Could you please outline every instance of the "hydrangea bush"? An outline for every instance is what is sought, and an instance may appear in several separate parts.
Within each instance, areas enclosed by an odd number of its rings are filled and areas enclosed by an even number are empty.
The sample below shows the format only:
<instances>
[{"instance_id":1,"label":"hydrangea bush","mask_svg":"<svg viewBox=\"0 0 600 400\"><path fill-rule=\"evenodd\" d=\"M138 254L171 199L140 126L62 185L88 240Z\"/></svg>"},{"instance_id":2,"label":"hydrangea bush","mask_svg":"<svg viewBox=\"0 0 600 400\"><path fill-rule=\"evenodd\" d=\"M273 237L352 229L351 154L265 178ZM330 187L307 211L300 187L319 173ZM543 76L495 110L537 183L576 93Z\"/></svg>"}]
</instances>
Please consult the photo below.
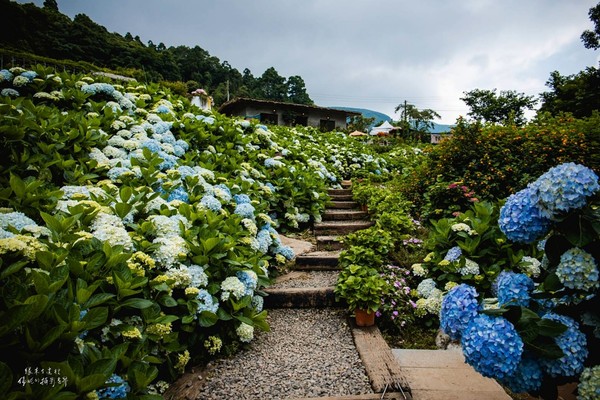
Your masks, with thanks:
<instances>
[{"instance_id":1,"label":"hydrangea bush","mask_svg":"<svg viewBox=\"0 0 600 400\"><path fill-rule=\"evenodd\" d=\"M261 289L268 284L273 270L294 257L293 250L283 245L277 231L297 229L319 219L327 201L326 188L334 186L349 169L336 171L338 161L355 158L362 164L383 169L382 162L359 149L327 152L328 146L312 144L317 132L276 129L203 112L156 84L114 83L105 78L58 73L40 66L31 72L14 68L1 71L0 124L2 147L6 151L0 175L0 278L3 288L0 305L2 349L0 393L17 393L28 390L37 398L115 397L126 393L130 399L164 392L166 383L184 371L187 364L227 353L252 340L255 329L268 330ZM17 381L28 366L58 369L68 384L59 386L20 386ZM346 139L337 136L338 150Z\"/></svg>"},{"instance_id":2,"label":"hydrangea bush","mask_svg":"<svg viewBox=\"0 0 600 400\"><path fill-rule=\"evenodd\" d=\"M499 274L492 286L492 297L479 302L477 316L469 321L462 316L460 304L474 304L473 288L459 292L461 285L449 291L444 298L441 312L442 328L455 339L460 339L467 362L483 375L495 378L515 392L532 392L546 398L556 398L556 386L563 382L580 378L579 399L594 398L595 371L599 362L597 350L600 337L600 319L598 315L598 260L600 256L600 220L598 196L600 190L597 174L582 165L567 163L550 169L525 189L509 198L500 213L499 226L510 240L523 243L531 243L544 250L542 262L526 257L520 258L525 267L522 272L504 271ZM502 320L502 328L491 336L492 326Z\"/></svg>"},{"instance_id":3,"label":"hydrangea bush","mask_svg":"<svg viewBox=\"0 0 600 400\"><path fill-rule=\"evenodd\" d=\"M485 297L495 295L493 285L499 273L504 270L512 270L526 273L530 276L537 274L533 265L539 265L540 252L534 246L509 243L497 224L498 207L491 202L474 202L470 209L463 213L458 213L452 218L444 218L431 221L431 229L424 245L429 252L421 261L410 266L416 279L433 281L438 289L433 298L417 292L417 315L435 317L440 314L441 295L459 284L467 284L475 288Z\"/></svg>"}]
</instances>

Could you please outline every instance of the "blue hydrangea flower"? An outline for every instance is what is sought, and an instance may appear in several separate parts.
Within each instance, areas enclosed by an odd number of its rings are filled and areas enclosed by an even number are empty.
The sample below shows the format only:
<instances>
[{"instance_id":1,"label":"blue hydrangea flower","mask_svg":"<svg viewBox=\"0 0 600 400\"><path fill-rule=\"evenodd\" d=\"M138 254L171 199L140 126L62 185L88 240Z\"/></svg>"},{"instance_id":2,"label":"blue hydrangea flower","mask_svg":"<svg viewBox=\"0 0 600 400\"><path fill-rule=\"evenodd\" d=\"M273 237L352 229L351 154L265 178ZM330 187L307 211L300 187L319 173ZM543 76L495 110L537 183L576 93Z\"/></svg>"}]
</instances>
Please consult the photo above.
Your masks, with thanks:
<instances>
[{"instance_id":1,"label":"blue hydrangea flower","mask_svg":"<svg viewBox=\"0 0 600 400\"><path fill-rule=\"evenodd\" d=\"M275 193L277 190L277 188L270 182L268 182L264 185L267 187L271 190L271 192Z\"/></svg>"},{"instance_id":2,"label":"blue hydrangea flower","mask_svg":"<svg viewBox=\"0 0 600 400\"><path fill-rule=\"evenodd\" d=\"M189 203L189 195L185 188L184 188L180 186L170 192L167 200L170 202L170 201L177 200L187 203Z\"/></svg>"},{"instance_id":3,"label":"blue hydrangea flower","mask_svg":"<svg viewBox=\"0 0 600 400\"><path fill-rule=\"evenodd\" d=\"M243 204L238 204L235 209L234 213L243 217L244 218L254 219L254 213L255 209L251 204L247 203L241 203Z\"/></svg>"},{"instance_id":4,"label":"blue hydrangea flower","mask_svg":"<svg viewBox=\"0 0 600 400\"><path fill-rule=\"evenodd\" d=\"M114 374L106 381L106 384L110 384L111 386L101 389L96 391L98 395L99 399L123 399L127 397L127 394L130 390L130 386L121 376Z\"/></svg>"},{"instance_id":5,"label":"blue hydrangea flower","mask_svg":"<svg viewBox=\"0 0 600 400\"><path fill-rule=\"evenodd\" d=\"M503 380L515 373L522 357L524 344L514 326L507 319L500 317L491 317L481 313L470 322L463 332L461 342L466 362L483 376Z\"/></svg>"},{"instance_id":6,"label":"blue hydrangea flower","mask_svg":"<svg viewBox=\"0 0 600 400\"><path fill-rule=\"evenodd\" d=\"M264 166L267 167L274 168L279 167L284 165L282 162L273 158L267 158L264 162Z\"/></svg>"},{"instance_id":7,"label":"blue hydrangea flower","mask_svg":"<svg viewBox=\"0 0 600 400\"><path fill-rule=\"evenodd\" d=\"M129 169L124 167L112 167L107 173L108 178L112 180L113 181L115 181L123 175L126 174L133 172Z\"/></svg>"},{"instance_id":8,"label":"blue hydrangea flower","mask_svg":"<svg viewBox=\"0 0 600 400\"><path fill-rule=\"evenodd\" d=\"M293 259L295 256L295 254L292 248L288 246L284 246L278 245L274 251L275 254L280 254L285 257L288 261Z\"/></svg>"},{"instance_id":9,"label":"blue hydrangea flower","mask_svg":"<svg viewBox=\"0 0 600 400\"><path fill-rule=\"evenodd\" d=\"M152 125L152 130L154 134L158 134L161 135L167 132L171 129L172 125L172 122L160 121Z\"/></svg>"},{"instance_id":10,"label":"blue hydrangea flower","mask_svg":"<svg viewBox=\"0 0 600 400\"><path fill-rule=\"evenodd\" d=\"M570 249L562 254L559 265L557 267L556 274L563 285L568 288L585 291L589 291L598 287L599 273L596 262L592 256L584 250L576 247Z\"/></svg>"},{"instance_id":11,"label":"blue hydrangea flower","mask_svg":"<svg viewBox=\"0 0 600 400\"><path fill-rule=\"evenodd\" d=\"M201 206L202 206L214 212L218 212L221 210L222 206L218 199L211 195L204 195L200 202Z\"/></svg>"},{"instance_id":12,"label":"blue hydrangea flower","mask_svg":"<svg viewBox=\"0 0 600 400\"><path fill-rule=\"evenodd\" d=\"M13 79L13 74L9 71L5 69L1 69L3 70L0 70L0 82L5 81L12 81Z\"/></svg>"},{"instance_id":13,"label":"blue hydrangea flower","mask_svg":"<svg viewBox=\"0 0 600 400\"><path fill-rule=\"evenodd\" d=\"M479 308L477 299L478 295L475 288L465 284L461 284L451 289L443 298L440 314L440 326L444 332L450 336L454 341L460 338L464 330L472 319L477 316Z\"/></svg>"},{"instance_id":14,"label":"blue hydrangea flower","mask_svg":"<svg viewBox=\"0 0 600 400\"><path fill-rule=\"evenodd\" d=\"M538 391L540 389L543 377L543 372L538 360L524 355L515 372L511 375L503 379L501 383L509 388L513 393L534 392Z\"/></svg>"},{"instance_id":15,"label":"blue hydrangea flower","mask_svg":"<svg viewBox=\"0 0 600 400\"><path fill-rule=\"evenodd\" d=\"M6 229L10 226L17 230L17 231L21 232L25 226L33 225L37 225L34 221L21 212L11 212L9 213L0 213L0 228Z\"/></svg>"},{"instance_id":16,"label":"blue hydrangea flower","mask_svg":"<svg viewBox=\"0 0 600 400\"><path fill-rule=\"evenodd\" d=\"M267 253L272 243L272 239L271 235L269 231L264 229L261 229L258 233L256 238L258 242L258 249L263 253Z\"/></svg>"},{"instance_id":17,"label":"blue hydrangea flower","mask_svg":"<svg viewBox=\"0 0 600 400\"><path fill-rule=\"evenodd\" d=\"M587 199L599 190L598 177L592 170L584 166L570 162L559 165L550 169L542 175L531 185L533 189L537 191L540 205L553 217L559 213L581 208L586 205Z\"/></svg>"},{"instance_id":18,"label":"blue hydrangea flower","mask_svg":"<svg viewBox=\"0 0 600 400\"><path fill-rule=\"evenodd\" d=\"M502 271L498 276L495 283L497 292L498 301L500 306L509 305L514 305L528 307L530 302L530 293L534 287L534 283L527 275L520 273L515 273L511 271Z\"/></svg>"},{"instance_id":19,"label":"blue hydrangea flower","mask_svg":"<svg viewBox=\"0 0 600 400\"><path fill-rule=\"evenodd\" d=\"M164 104L157 107L156 112L160 114L168 113L170 112L169 108L165 105Z\"/></svg>"},{"instance_id":20,"label":"blue hydrangea flower","mask_svg":"<svg viewBox=\"0 0 600 400\"><path fill-rule=\"evenodd\" d=\"M164 160L158 165L159 169L163 171L174 168L177 164L178 158L165 152L161 150L161 151L158 152L158 156Z\"/></svg>"},{"instance_id":21,"label":"blue hydrangea flower","mask_svg":"<svg viewBox=\"0 0 600 400\"><path fill-rule=\"evenodd\" d=\"M25 77L31 81L38 76L37 72L33 71L29 70L31 71L25 71L19 75Z\"/></svg>"},{"instance_id":22,"label":"blue hydrangea flower","mask_svg":"<svg viewBox=\"0 0 600 400\"><path fill-rule=\"evenodd\" d=\"M245 270L243 271L238 271L236 274L237 278L244 284L245 288L244 295L253 295L254 291L257 287L258 283L258 279L257 275L254 271L250 270Z\"/></svg>"},{"instance_id":23,"label":"blue hydrangea flower","mask_svg":"<svg viewBox=\"0 0 600 400\"><path fill-rule=\"evenodd\" d=\"M186 151L184 148L178 145L174 145L173 148L173 154L178 157L181 157L185 155Z\"/></svg>"},{"instance_id":24,"label":"blue hydrangea flower","mask_svg":"<svg viewBox=\"0 0 600 400\"><path fill-rule=\"evenodd\" d=\"M541 359L540 362L545 372L554 377L561 376L573 376L580 373L583 369L583 364L588 355L587 343L586 336L579 330L579 326L577 322L571 318L553 313L548 313L541 318L561 323L567 327L566 331L553 339L563 352L563 356L557 359Z\"/></svg>"},{"instance_id":25,"label":"blue hydrangea flower","mask_svg":"<svg viewBox=\"0 0 600 400\"><path fill-rule=\"evenodd\" d=\"M182 180L189 176L194 176L197 174L193 167L187 166L183 165L185 166L179 166L178 169L179 172Z\"/></svg>"},{"instance_id":26,"label":"blue hydrangea flower","mask_svg":"<svg viewBox=\"0 0 600 400\"><path fill-rule=\"evenodd\" d=\"M212 295L205 289L201 289L196 298L200 303L198 306L197 311L198 314L204 311L208 311L213 313L217 313L219 306L218 300L215 302Z\"/></svg>"},{"instance_id":27,"label":"blue hydrangea flower","mask_svg":"<svg viewBox=\"0 0 600 400\"><path fill-rule=\"evenodd\" d=\"M0 96L7 97L19 97L20 93L16 90L11 88L5 88L0 91Z\"/></svg>"},{"instance_id":28,"label":"blue hydrangea flower","mask_svg":"<svg viewBox=\"0 0 600 400\"><path fill-rule=\"evenodd\" d=\"M256 295L252 298L251 306L255 309L255 310L258 314L259 313L263 310L264 304L264 300L262 296Z\"/></svg>"},{"instance_id":29,"label":"blue hydrangea flower","mask_svg":"<svg viewBox=\"0 0 600 400\"><path fill-rule=\"evenodd\" d=\"M11 238L15 236L14 234L2 228L0 228L0 239L4 239Z\"/></svg>"},{"instance_id":30,"label":"blue hydrangea flower","mask_svg":"<svg viewBox=\"0 0 600 400\"><path fill-rule=\"evenodd\" d=\"M148 148L151 152L156 153L160 152L161 148L160 143L156 140L152 139L148 139L142 143L142 148Z\"/></svg>"},{"instance_id":31,"label":"blue hydrangea flower","mask_svg":"<svg viewBox=\"0 0 600 400\"><path fill-rule=\"evenodd\" d=\"M528 187L510 196L505 204L501 209L498 223L501 230L506 235L508 239L514 242L528 244L533 242L546 234L550 228L551 222L544 212L537 206L537 196L535 191Z\"/></svg>"},{"instance_id":32,"label":"blue hydrangea flower","mask_svg":"<svg viewBox=\"0 0 600 400\"><path fill-rule=\"evenodd\" d=\"M230 202L232 198L230 189L224 184L216 184L218 185L214 185L213 189L216 196L226 203Z\"/></svg>"},{"instance_id":33,"label":"blue hydrangea flower","mask_svg":"<svg viewBox=\"0 0 600 400\"><path fill-rule=\"evenodd\" d=\"M199 288L208 285L208 277L204 271L202 267L194 264L188 267L188 272L191 278L190 286Z\"/></svg>"},{"instance_id":34,"label":"blue hydrangea flower","mask_svg":"<svg viewBox=\"0 0 600 400\"><path fill-rule=\"evenodd\" d=\"M462 250L459 246L455 246L448 250L448 251L444 259L445 260L452 262L458 260L462 254Z\"/></svg>"},{"instance_id":35,"label":"blue hydrangea flower","mask_svg":"<svg viewBox=\"0 0 600 400\"><path fill-rule=\"evenodd\" d=\"M215 122L215 118L211 117L205 117L203 120L203 122L209 125L213 125Z\"/></svg>"},{"instance_id":36,"label":"blue hydrangea flower","mask_svg":"<svg viewBox=\"0 0 600 400\"><path fill-rule=\"evenodd\" d=\"M179 147L183 148L185 152L186 151L189 149L189 144L185 141L181 139L177 139L174 145L181 146Z\"/></svg>"},{"instance_id":37,"label":"blue hydrangea flower","mask_svg":"<svg viewBox=\"0 0 600 400\"><path fill-rule=\"evenodd\" d=\"M237 194L233 196L233 198L237 205L238 204L244 204L251 203L251 200L249 196L245 194Z\"/></svg>"}]
</instances>

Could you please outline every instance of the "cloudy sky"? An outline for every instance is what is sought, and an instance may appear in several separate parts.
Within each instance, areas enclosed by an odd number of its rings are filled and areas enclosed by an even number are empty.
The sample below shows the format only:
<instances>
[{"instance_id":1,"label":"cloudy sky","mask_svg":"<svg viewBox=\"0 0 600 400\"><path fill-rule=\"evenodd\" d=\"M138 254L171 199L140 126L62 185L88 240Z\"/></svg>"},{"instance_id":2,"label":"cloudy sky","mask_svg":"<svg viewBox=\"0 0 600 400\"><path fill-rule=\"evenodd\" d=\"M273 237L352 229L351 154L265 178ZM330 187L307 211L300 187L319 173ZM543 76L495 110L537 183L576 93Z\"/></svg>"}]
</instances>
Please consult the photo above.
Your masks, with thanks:
<instances>
[{"instance_id":1,"label":"cloudy sky","mask_svg":"<svg viewBox=\"0 0 600 400\"><path fill-rule=\"evenodd\" d=\"M545 83L554 69L564 75L577 73L588 66L598 66L600 51L584 49L579 37L583 30L593 28L587 12L598 0L411 0L211 0L58 0L60 12L72 17L82 12L113 32L138 34L143 42L152 41L156 44L198 46L241 71L248 67L256 77L272 66L283 76L300 75L305 80L308 93L317 105L360 107L383 112L398 120L393 108L406 100L420 108L431 108L442 116L438 123L453 123L459 115L466 115L468 110L460 98L466 90L482 89L514 90L535 96L546 90ZM40 6L44 0L34 0Z\"/></svg>"}]
</instances>

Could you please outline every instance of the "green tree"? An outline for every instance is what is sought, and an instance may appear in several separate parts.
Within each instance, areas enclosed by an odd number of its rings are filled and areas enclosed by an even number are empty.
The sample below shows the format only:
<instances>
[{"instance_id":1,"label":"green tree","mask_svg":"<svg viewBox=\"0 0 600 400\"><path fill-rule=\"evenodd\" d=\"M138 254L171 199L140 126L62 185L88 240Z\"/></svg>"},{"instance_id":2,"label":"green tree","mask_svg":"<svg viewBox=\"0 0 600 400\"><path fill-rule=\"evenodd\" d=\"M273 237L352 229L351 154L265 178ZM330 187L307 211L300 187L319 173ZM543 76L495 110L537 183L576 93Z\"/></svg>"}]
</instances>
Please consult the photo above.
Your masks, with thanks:
<instances>
[{"instance_id":1,"label":"green tree","mask_svg":"<svg viewBox=\"0 0 600 400\"><path fill-rule=\"evenodd\" d=\"M590 8L588 14L591 21L593 22L594 26L594 30L586 30L582 33L581 38L586 48L596 50L600 48L600 2L594 7Z\"/></svg>"},{"instance_id":2,"label":"green tree","mask_svg":"<svg viewBox=\"0 0 600 400\"><path fill-rule=\"evenodd\" d=\"M512 90L506 91L500 91L497 95L496 90L475 89L468 92L464 92L464 97L461 98L470 109L469 116L475 120L480 121L485 121L498 124L504 124L513 123L518 126L524 125L526 121L524 114L525 110L532 110L537 102L533 96L529 96Z\"/></svg>"},{"instance_id":3,"label":"green tree","mask_svg":"<svg viewBox=\"0 0 600 400\"><path fill-rule=\"evenodd\" d=\"M375 117L371 117L367 118L362 115L356 115L351 117L349 122L347 126L347 131L349 132L358 131L367 133L368 131L375 121Z\"/></svg>"},{"instance_id":4,"label":"green tree","mask_svg":"<svg viewBox=\"0 0 600 400\"><path fill-rule=\"evenodd\" d=\"M306 91L305 83L302 77L295 75L297 76L290 76L287 81L287 98L289 102L299 104L305 104L310 105L314 104Z\"/></svg>"},{"instance_id":5,"label":"green tree","mask_svg":"<svg viewBox=\"0 0 600 400\"><path fill-rule=\"evenodd\" d=\"M404 104L400 104L395 108L395 112L401 111L400 117L400 121L395 124L401 127L402 135L407 139L422 140L423 136L434 126L433 120L441 117L438 113L431 109L425 109L419 110L415 105L405 102Z\"/></svg>"},{"instance_id":6,"label":"green tree","mask_svg":"<svg viewBox=\"0 0 600 400\"><path fill-rule=\"evenodd\" d=\"M287 90L286 79L277 72L274 67L269 67L258 80L259 88L258 88L260 97L267 100L282 101L287 101Z\"/></svg>"},{"instance_id":7,"label":"green tree","mask_svg":"<svg viewBox=\"0 0 600 400\"><path fill-rule=\"evenodd\" d=\"M540 108L540 112L548 112L554 115L564 112L568 112L579 118L591 116L594 110L600 110L600 68L589 67L575 75L563 76L557 71L552 72L550 77L546 84L551 90L540 95L542 103Z\"/></svg>"},{"instance_id":8,"label":"green tree","mask_svg":"<svg viewBox=\"0 0 600 400\"><path fill-rule=\"evenodd\" d=\"M44 0L43 5L43 7L49 10L55 11L59 11L58 5L56 0Z\"/></svg>"}]
</instances>

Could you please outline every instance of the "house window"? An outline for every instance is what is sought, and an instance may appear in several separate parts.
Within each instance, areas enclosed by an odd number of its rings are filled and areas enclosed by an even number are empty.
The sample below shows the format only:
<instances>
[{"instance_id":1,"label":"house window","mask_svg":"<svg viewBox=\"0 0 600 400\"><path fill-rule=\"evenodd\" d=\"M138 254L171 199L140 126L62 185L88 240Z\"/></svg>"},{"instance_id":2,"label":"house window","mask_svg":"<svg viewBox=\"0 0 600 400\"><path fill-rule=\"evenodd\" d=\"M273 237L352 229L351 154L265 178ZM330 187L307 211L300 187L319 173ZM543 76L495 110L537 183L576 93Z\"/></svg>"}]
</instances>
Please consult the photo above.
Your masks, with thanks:
<instances>
[{"instance_id":1,"label":"house window","mask_svg":"<svg viewBox=\"0 0 600 400\"><path fill-rule=\"evenodd\" d=\"M278 125L278 116L277 114L267 113L260 113L260 120L263 124Z\"/></svg>"},{"instance_id":2,"label":"house window","mask_svg":"<svg viewBox=\"0 0 600 400\"><path fill-rule=\"evenodd\" d=\"M334 120L326 119L321 119L320 122L320 130L324 132L326 132L331 131L335 129L335 122Z\"/></svg>"},{"instance_id":3,"label":"house window","mask_svg":"<svg viewBox=\"0 0 600 400\"><path fill-rule=\"evenodd\" d=\"M292 126L300 125L303 126L307 126L308 124L308 118L307 116L297 115L292 119Z\"/></svg>"}]
</instances>

